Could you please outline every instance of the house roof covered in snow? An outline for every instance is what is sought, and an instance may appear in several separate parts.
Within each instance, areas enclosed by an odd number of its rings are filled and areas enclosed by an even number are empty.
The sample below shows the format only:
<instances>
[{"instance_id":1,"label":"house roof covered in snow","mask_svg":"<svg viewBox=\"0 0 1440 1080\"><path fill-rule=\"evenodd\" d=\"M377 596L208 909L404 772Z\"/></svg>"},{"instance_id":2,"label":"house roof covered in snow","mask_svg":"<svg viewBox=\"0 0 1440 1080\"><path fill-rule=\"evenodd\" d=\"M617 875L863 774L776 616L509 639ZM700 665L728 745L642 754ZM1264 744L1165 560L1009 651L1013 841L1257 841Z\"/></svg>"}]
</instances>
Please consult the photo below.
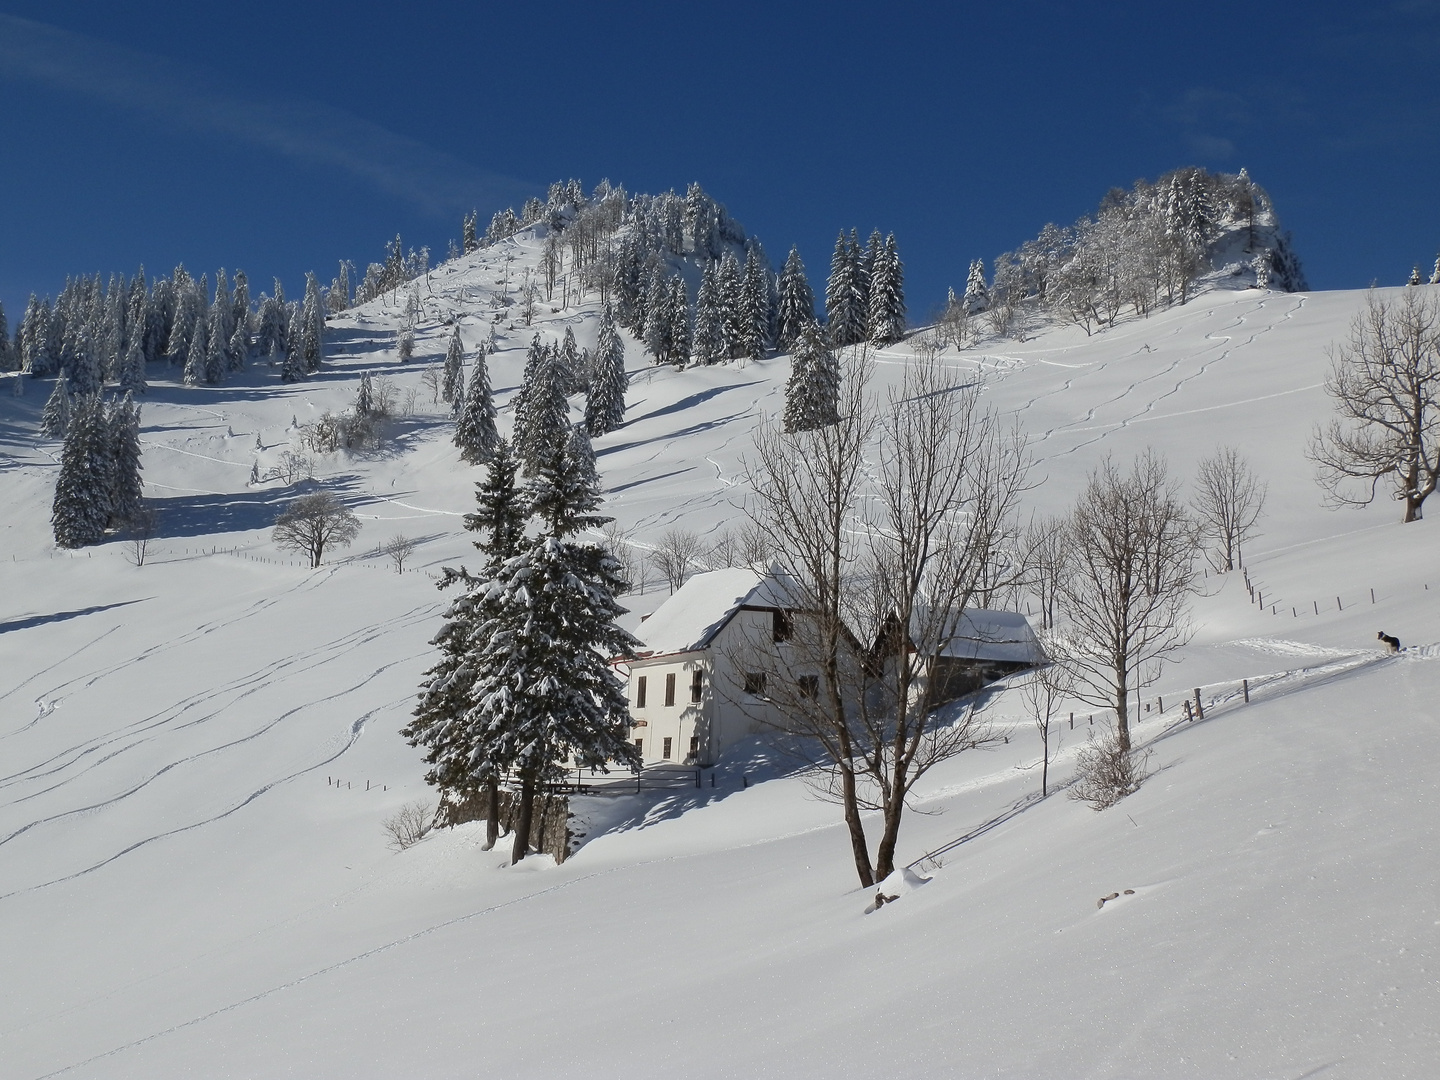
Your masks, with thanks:
<instances>
[{"instance_id":1,"label":"house roof covered in snow","mask_svg":"<svg viewBox=\"0 0 1440 1080\"><path fill-rule=\"evenodd\" d=\"M939 647L929 651L942 658L1034 664L1044 663L1046 658L1025 615L1014 612L966 608L956 622L942 633ZM911 639L918 647L922 628L931 625L928 611L916 609L911 618Z\"/></svg>"},{"instance_id":2,"label":"house roof covered in snow","mask_svg":"<svg viewBox=\"0 0 1440 1080\"><path fill-rule=\"evenodd\" d=\"M708 647L737 611L743 608L786 608L794 606L795 586L777 567L763 573L749 568L730 568L693 575L641 625L635 633L642 643L640 656L673 654L701 650Z\"/></svg>"}]
</instances>

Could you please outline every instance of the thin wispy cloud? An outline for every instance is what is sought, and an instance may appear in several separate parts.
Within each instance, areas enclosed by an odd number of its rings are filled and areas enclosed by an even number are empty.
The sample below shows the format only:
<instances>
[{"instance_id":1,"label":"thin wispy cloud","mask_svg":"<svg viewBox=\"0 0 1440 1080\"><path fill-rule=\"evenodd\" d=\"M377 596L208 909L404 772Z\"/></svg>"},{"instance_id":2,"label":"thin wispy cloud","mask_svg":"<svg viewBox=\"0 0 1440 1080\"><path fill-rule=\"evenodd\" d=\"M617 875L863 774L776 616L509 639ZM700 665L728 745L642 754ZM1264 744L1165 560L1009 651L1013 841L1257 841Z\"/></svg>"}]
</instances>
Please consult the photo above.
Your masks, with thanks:
<instances>
[{"instance_id":1,"label":"thin wispy cloud","mask_svg":"<svg viewBox=\"0 0 1440 1080\"><path fill-rule=\"evenodd\" d=\"M201 132L220 134L310 167L343 171L434 216L452 216L472 208L500 208L533 193L533 185L484 170L337 108L308 100L242 96L214 88L205 76L166 59L13 16L0 14L0 78L69 92L141 112Z\"/></svg>"}]
</instances>

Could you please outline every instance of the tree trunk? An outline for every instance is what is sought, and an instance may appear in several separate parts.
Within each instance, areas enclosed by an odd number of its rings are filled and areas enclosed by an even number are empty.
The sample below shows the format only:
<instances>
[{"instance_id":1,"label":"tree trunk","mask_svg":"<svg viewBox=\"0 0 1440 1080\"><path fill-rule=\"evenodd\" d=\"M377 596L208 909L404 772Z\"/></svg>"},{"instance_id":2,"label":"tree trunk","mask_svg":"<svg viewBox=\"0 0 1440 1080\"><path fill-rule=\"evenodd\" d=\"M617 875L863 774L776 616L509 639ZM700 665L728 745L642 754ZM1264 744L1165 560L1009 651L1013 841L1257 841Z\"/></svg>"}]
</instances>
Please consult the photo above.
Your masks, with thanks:
<instances>
[{"instance_id":1,"label":"tree trunk","mask_svg":"<svg viewBox=\"0 0 1440 1080\"><path fill-rule=\"evenodd\" d=\"M894 855L898 842L898 834L905 803L907 784L903 777L896 777L890 796L884 807L884 828L877 851L875 876L877 881L882 881L894 871Z\"/></svg>"},{"instance_id":2,"label":"tree trunk","mask_svg":"<svg viewBox=\"0 0 1440 1080\"><path fill-rule=\"evenodd\" d=\"M1042 798L1048 797L1048 723L1042 733Z\"/></svg>"},{"instance_id":3,"label":"tree trunk","mask_svg":"<svg viewBox=\"0 0 1440 1080\"><path fill-rule=\"evenodd\" d=\"M1120 749L1127 752L1131 749L1131 742L1128 721L1128 681L1122 676L1117 680L1116 695L1117 733L1118 744Z\"/></svg>"},{"instance_id":4,"label":"tree trunk","mask_svg":"<svg viewBox=\"0 0 1440 1080\"><path fill-rule=\"evenodd\" d=\"M512 852L512 866L525 858L528 851L535 794L535 780L527 776L522 782L520 796L520 805L515 828L515 834Z\"/></svg>"},{"instance_id":5,"label":"tree trunk","mask_svg":"<svg viewBox=\"0 0 1440 1080\"><path fill-rule=\"evenodd\" d=\"M498 778L492 775L488 780L486 786L486 797L487 835L483 850L490 850L494 848L499 836L499 803Z\"/></svg>"},{"instance_id":6,"label":"tree trunk","mask_svg":"<svg viewBox=\"0 0 1440 1080\"><path fill-rule=\"evenodd\" d=\"M868 852L868 846L859 812L855 778L853 770L846 764L842 769L842 793L844 816L848 829L857 873L863 887L869 887L876 883Z\"/></svg>"}]
</instances>

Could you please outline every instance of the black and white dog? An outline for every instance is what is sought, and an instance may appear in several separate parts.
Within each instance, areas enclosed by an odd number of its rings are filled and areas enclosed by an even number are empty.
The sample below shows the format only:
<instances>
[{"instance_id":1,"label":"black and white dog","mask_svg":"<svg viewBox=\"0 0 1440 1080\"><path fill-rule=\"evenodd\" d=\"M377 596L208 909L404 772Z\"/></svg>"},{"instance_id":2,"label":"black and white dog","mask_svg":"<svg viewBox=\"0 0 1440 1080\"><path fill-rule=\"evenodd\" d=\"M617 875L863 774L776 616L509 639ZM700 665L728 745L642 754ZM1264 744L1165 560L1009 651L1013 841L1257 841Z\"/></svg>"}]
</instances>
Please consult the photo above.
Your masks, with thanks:
<instances>
[{"instance_id":1,"label":"black and white dog","mask_svg":"<svg viewBox=\"0 0 1440 1080\"><path fill-rule=\"evenodd\" d=\"M1402 649L1398 638L1388 635L1382 631L1377 634L1377 638L1388 645L1391 652L1398 652Z\"/></svg>"}]
</instances>

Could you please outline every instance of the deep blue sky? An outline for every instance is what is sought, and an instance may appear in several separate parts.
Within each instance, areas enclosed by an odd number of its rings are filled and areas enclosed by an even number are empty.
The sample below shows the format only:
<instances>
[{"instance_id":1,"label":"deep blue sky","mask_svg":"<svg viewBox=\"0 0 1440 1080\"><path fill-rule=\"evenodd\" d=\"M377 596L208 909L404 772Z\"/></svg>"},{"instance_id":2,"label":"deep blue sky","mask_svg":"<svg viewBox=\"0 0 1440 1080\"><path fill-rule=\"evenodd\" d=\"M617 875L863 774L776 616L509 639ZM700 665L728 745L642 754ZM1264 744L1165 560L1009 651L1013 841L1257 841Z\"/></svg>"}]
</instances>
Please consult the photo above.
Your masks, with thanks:
<instances>
[{"instance_id":1,"label":"deep blue sky","mask_svg":"<svg viewBox=\"0 0 1440 1080\"><path fill-rule=\"evenodd\" d=\"M483 2L182 4L0 0L0 296L13 325L29 292L55 293L67 273L103 271L245 268L257 293L279 274L293 296L312 267L328 282L337 259L374 260L394 233L443 253L469 205L488 215L561 177L623 182L631 191L656 191L698 180L779 258L796 242L818 287L838 228L894 230L906 265L912 322L924 319L976 255L987 259L1033 235L1048 219L1065 224L1092 208L1108 188L1190 163L1233 172L1243 165L1270 191L1316 289L1399 283L1417 260L1427 271L1440 244L1440 3L1145 4L761 3L496 4Z\"/></svg>"}]
</instances>

